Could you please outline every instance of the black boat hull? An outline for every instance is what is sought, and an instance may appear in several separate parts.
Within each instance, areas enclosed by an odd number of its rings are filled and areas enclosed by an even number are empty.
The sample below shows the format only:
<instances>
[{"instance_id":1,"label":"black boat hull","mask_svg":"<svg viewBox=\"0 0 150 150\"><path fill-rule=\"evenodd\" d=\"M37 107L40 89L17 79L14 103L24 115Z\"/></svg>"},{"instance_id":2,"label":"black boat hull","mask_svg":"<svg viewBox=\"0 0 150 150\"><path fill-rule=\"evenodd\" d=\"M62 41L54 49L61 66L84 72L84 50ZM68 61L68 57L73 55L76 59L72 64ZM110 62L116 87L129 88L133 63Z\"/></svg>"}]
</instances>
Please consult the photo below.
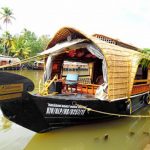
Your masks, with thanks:
<instances>
[{"instance_id":1,"label":"black boat hull","mask_svg":"<svg viewBox=\"0 0 150 150\"><path fill-rule=\"evenodd\" d=\"M48 96L42 96L29 94L28 92L34 90L34 85L32 81L22 76L6 72L0 72L0 79L0 103L1 109L5 117L14 122L24 127L36 132L46 132L55 129L73 125L87 123L91 123L116 117L120 116L110 114L128 114L132 113L141 108L147 105L149 100L148 98L149 92L144 93L137 95L131 97L131 104L127 99L123 99L111 102L99 100L93 97L87 95L83 96L82 93L78 98L78 95L72 95L74 96L69 95L65 96L64 95Z\"/></svg>"},{"instance_id":2,"label":"black boat hull","mask_svg":"<svg viewBox=\"0 0 150 150\"><path fill-rule=\"evenodd\" d=\"M73 99L68 100L61 98L63 99L56 99L48 97L44 97L33 95L27 94L25 98L23 99L18 99L1 103L1 109L4 115L5 116L10 120L20 125L33 131L41 133L42 132L47 132L47 131L55 129L73 125L87 123L92 123L92 122L104 120L117 117L116 115L110 115L100 112L105 112L119 114L128 114L129 112L129 108L127 103L127 99L122 100L113 102L110 102L98 100L77 100ZM147 105L145 101L148 95L148 93L138 95L132 98L132 113L137 110ZM88 111L88 108L90 108L93 110Z\"/></svg>"}]
</instances>

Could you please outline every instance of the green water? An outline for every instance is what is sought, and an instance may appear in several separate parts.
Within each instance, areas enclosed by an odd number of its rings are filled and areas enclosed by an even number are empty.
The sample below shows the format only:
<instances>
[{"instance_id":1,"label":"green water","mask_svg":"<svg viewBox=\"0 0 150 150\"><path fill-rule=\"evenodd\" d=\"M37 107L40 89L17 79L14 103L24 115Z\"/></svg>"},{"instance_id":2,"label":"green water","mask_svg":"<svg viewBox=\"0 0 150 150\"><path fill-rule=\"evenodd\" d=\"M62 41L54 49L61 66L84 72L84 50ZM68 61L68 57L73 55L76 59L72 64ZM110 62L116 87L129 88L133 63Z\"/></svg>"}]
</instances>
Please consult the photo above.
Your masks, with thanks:
<instances>
[{"instance_id":1,"label":"green water","mask_svg":"<svg viewBox=\"0 0 150 150\"><path fill-rule=\"evenodd\" d=\"M61 129L42 134L37 134L13 123L5 119L0 112L0 150L24 150L22 149L29 150L143 150L146 144L150 143L150 118L122 118L109 121L105 122L102 122L94 124L77 126ZM31 79L32 79L36 86L36 92L38 89L39 80L43 78L42 77L43 71L28 71L25 70L21 71L17 71L17 73L26 76ZM150 114L150 107L146 107L141 110L136 113L138 114Z\"/></svg>"}]
</instances>

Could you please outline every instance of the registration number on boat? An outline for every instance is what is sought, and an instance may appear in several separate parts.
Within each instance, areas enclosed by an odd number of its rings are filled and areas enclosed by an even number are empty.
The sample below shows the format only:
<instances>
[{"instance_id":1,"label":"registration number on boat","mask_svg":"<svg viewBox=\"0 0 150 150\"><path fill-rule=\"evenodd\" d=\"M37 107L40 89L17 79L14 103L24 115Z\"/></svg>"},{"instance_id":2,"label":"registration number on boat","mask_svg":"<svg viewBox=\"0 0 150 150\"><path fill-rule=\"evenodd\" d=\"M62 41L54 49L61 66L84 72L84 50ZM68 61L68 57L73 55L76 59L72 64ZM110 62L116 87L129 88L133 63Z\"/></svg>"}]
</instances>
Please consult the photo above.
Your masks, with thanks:
<instances>
[{"instance_id":1,"label":"registration number on boat","mask_svg":"<svg viewBox=\"0 0 150 150\"><path fill-rule=\"evenodd\" d=\"M84 114L86 110L87 109L79 108L79 106L73 105L68 105L56 104L52 104L48 103L48 106L46 111L46 115L84 115Z\"/></svg>"}]
</instances>

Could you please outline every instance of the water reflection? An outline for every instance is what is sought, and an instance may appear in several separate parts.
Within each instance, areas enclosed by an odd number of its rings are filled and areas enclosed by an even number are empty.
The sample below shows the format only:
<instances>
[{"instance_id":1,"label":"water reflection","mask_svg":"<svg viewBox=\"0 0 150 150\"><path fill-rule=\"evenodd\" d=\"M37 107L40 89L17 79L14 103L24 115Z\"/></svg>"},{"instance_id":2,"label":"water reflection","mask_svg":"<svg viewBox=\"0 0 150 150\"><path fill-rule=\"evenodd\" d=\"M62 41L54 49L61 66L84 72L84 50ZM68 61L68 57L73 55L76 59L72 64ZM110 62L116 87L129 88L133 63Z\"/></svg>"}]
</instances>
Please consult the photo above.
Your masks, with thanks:
<instances>
[{"instance_id":1,"label":"water reflection","mask_svg":"<svg viewBox=\"0 0 150 150\"><path fill-rule=\"evenodd\" d=\"M147 143L150 143L150 118L122 118L105 122L97 123L88 125L76 126L57 130L42 134L37 134L13 123L5 121L1 118L3 118L0 111L0 150L23 150L21 149L30 150L40 150L42 149L47 150L51 149L52 150L121 150L143 150ZM42 79L42 73L44 72L38 71L22 71L18 73L28 77L33 80L33 81L38 87L39 79ZM137 113L138 114L148 115L150 111L150 107L146 107Z\"/></svg>"},{"instance_id":2,"label":"water reflection","mask_svg":"<svg viewBox=\"0 0 150 150\"><path fill-rule=\"evenodd\" d=\"M15 124L15 123L10 122L10 121L3 117L1 111L0 112L0 150L23 150L28 143L34 135L35 133L24 128Z\"/></svg>"},{"instance_id":3,"label":"water reflection","mask_svg":"<svg viewBox=\"0 0 150 150\"><path fill-rule=\"evenodd\" d=\"M1 125L0 126L0 130L4 130L8 129L9 130L11 128L12 122L11 122L6 118L3 116L2 115L0 119Z\"/></svg>"},{"instance_id":4,"label":"water reflection","mask_svg":"<svg viewBox=\"0 0 150 150\"><path fill-rule=\"evenodd\" d=\"M32 149L40 150L42 146L45 150L51 149L58 150L95 150L99 149L106 150L139 150L143 150L145 146L149 141L150 143L150 128L149 126L150 122L150 118L122 118L114 120L105 122L104 122L93 124L66 128L58 130L43 134L36 134L29 143L26 148L26 150L34 150ZM148 114L150 108L146 107L137 114Z\"/></svg>"}]
</instances>

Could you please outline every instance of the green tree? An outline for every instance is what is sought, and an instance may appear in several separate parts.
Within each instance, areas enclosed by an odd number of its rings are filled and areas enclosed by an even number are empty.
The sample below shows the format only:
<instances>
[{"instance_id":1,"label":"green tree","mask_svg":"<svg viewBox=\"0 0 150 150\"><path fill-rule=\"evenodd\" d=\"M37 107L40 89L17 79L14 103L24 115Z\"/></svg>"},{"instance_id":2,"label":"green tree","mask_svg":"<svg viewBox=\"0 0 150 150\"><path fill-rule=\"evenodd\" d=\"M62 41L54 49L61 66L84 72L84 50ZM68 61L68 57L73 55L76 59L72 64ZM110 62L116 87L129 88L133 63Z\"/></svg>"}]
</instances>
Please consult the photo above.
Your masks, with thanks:
<instances>
[{"instance_id":1,"label":"green tree","mask_svg":"<svg viewBox=\"0 0 150 150\"><path fill-rule=\"evenodd\" d=\"M29 48L26 44L26 41L23 36L15 36L14 39L14 43L11 48L11 55L13 55L15 57L19 57L21 59L25 59L29 57L30 55L31 50L30 47Z\"/></svg>"},{"instance_id":2,"label":"green tree","mask_svg":"<svg viewBox=\"0 0 150 150\"><path fill-rule=\"evenodd\" d=\"M45 50L47 47L50 40L49 36L47 35L43 35L39 37L38 41L40 44L41 50Z\"/></svg>"},{"instance_id":3,"label":"green tree","mask_svg":"<svg viewBox=\"0 0 150 150\"><path fill-rule=\"evenodd\" d=\"M150 54L150 48L145 48L141 51L143 51L143 53Z\"/></svg>"},{"instance_id":4,"label":"green tree","mask_svg":"<svg viewBox=\"0 0 150 150\"><path fill-rule=\"evenodd\" d=\"M11 20L16 18L13 16L13 13L11 9L7 7L2 7L1 10L0 14L1 14L0 20L3 20L3 22L6 26L6 30L7 32L7 27L10 22L11 24Z\"/></svg>"},{"instance_id":5,"label":"green tree","mask_svg":"<svg viewBox=\"0 0 150 150\"><path fill-rule=\"evenodd\" d=\"M3 20L3 22L6 26L6 28L3 39L2 42L3 40L3 48L4 46L3 53L5 55L9 55L9 51L10 53L9 49L11 46L10 47L12 40L9 38L11 37L9 32L7 31L7 27L10 22L11 24L11 20L14 19L15 19L13 15L13 13L11 9L7 7L2 7L0 13L0 20Z\"/></svg>"},{"instance_id":6,"label":"green tree","mask_svg":"<svg viewBox=\"0 0 150 150\"><path fill-rule=\"evenodd\" d=\"M12 35L7 31L8 32L5 32L2 36L2 44L4 48L3 49L3 54L8 55L11 53L11 47L12 47L14 43Z\"/></svg>"},{"instance_id":7,"label":"green tree","mask_svg":"<svg viewBox=\"0 0 150 150\"><path fill-rule=\"evenodd\" d=\"M145 59L144 59L140 62L144 68L145 67L146 67L150 65L150 48L145 48L142 50L143 56Z\"/></svg>"},{"instance_id":8,"label":"green tree","mask_svg":"<svg viewBox=\"0 0 150 150\"><path fill-rule=\"evenodd\" d=\"M35 34L35 33L30 31L26 29L24 29L20 34L13 36L8 32L5 32L2 36L0 44L0 51L1 53L3 49L3 54L13 56L21 58L19 59L24 59L29 57L34 56L38 53L42 51L47 47L49 40L48 36L44 35L38 38Z\"/></svg>"},{"instance_id":9,"label":"green tree","mask_svg":"<svg viewBox=\"0 0 150 150\"><path fill-rule=\"evenodd\" d=\"M15 51L14 57L19 57L20 59L24 59L29 58L29 55L31 51L29 47L24 47L26 48L19 48L16 50Z\"/></svg>"},{"instance_id":10,"label":"green tree","mask_svg":"<svg viewBox=\"0 0 150 150\"><path fill-rule=\"evenodd\" d=\"M35 35L35 33L30 31L26 29L25 28L20 36L23 38L24 38L26 47L30 47L31 51L30 56L33 56L37 54L38 53L39 53L45 49L49 41L49 38L48 37L44 35L39 38Z\"/></svg>"},{"instance_id":11,"label":"green tree","mask_svg":"<svg viewBox=\"0 0 150 150\"><path fill-rule=\"evenodd\" d=\"M4 50L4 48L2 42L2 38L0 38L0 54L2 54Z\"/></svg>"},{"instance_id":12,"label":"green tree","mask_svg":"<svg viewBox=\"0 0 150 150\"><path fill-rule=\"evenodd\" d=\"M24 29L22 33L23 33L22 36L24 38L25 42L26 43L24 43L26 47L30 47L31 49L31 54L30 55L32 56L36 54L39 50L39 43L37 41L37 37L34 32L32 32L26 29Z\"/></svg>"}]
</instances>

